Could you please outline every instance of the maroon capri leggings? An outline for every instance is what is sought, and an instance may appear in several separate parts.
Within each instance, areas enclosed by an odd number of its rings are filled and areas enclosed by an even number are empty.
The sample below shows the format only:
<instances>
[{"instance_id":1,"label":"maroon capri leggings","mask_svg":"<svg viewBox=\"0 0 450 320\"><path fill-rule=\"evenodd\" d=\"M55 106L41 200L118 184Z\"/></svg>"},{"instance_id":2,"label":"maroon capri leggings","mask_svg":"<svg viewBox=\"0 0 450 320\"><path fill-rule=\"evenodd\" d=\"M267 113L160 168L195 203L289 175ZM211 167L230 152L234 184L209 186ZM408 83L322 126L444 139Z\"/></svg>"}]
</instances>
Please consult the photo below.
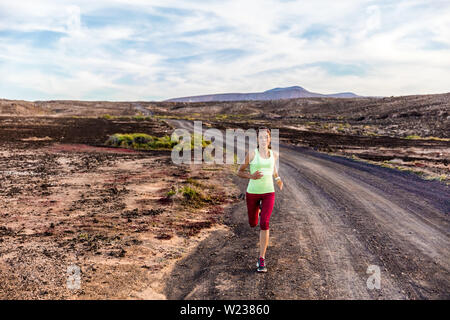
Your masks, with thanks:
<instances>
[{"instance_id":1,"label":"maroon capri leggings","mask_svg":"<svg viewBox=\"0 0 450 320\"><path fill-rule=\"evenodd\" d=\"M272 213L273 208L275 199L275 192L271 192L267 193L259 194L250 193L246 192L246 202L248 211L248 215L249 223L251 227L255 227L258 223L258 201L262 199L262 209L260 215L261 219L260 220L260 230L269 230L269 223L270 217Z\"/></svg>"}]
</instances>

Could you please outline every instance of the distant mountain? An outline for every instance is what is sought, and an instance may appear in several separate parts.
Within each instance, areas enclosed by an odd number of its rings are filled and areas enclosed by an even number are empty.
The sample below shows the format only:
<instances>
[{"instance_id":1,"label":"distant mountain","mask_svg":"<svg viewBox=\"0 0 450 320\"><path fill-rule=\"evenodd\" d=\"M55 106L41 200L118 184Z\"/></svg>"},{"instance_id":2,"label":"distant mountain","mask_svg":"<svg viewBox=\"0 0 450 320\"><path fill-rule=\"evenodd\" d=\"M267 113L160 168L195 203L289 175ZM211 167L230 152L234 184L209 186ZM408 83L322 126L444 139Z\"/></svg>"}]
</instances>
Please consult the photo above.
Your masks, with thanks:
<instances>
[{"instance_id":1,"label":"distant mountain","mask_svg":"<svg viewBox=\"0 0 450 320\"><path fill-rule=\"evenodd\" d=\"M310 92L299 86L290 86L292 87L280 88L274 88L263 92L251 93L235 93L215 94L183 97L164 100L170 102L197 102L220 101L232 101L255 100L273 100L286 99L299 98L322 97L347 98L353 98L362 97L350 92L346 92L333 94L323 94Z\"/></svg>"}]
</instances>

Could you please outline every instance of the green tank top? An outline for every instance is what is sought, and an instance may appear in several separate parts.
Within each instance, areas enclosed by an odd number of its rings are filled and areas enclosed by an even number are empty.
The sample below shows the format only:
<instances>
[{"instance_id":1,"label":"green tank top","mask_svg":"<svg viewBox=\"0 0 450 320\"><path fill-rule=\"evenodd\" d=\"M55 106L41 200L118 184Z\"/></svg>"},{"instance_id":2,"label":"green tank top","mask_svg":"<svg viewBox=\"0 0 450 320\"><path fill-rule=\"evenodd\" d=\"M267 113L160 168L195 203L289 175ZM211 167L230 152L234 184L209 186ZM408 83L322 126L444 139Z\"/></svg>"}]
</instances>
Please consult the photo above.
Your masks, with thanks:
<instances>
[{"instance_id":1,"label":"green tank top","mask_svg":"<svg viewBox=\"0 0 450 320\"><path fill-rule=\"evenodd\" d=\"M265 159L260 156L258 148L255 148L255 155L253 159L250 163L250 175L259 170L263 175L260 179L250 179L248 184L247 191L249 193L261 194L265 193L274 192L273 176L274 168L274 158L273 153L271 149L269 149L270 157L267 159Z\"/></svg>"}]
</instances>

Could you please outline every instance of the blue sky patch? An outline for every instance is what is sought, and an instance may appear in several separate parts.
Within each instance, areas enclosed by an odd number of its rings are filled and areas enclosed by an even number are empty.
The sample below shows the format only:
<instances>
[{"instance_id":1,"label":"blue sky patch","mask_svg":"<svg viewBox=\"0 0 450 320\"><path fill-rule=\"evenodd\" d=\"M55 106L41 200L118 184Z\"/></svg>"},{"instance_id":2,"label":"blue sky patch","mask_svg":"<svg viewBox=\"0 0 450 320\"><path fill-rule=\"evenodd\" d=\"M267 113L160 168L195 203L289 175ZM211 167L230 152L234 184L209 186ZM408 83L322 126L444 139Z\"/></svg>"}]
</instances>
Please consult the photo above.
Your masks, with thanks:
<instances>
[{"instance_id":1,"label":"blue sky patch","mask_svg":"<svg viewBox=\"0 0 450 320\"><path fill-rule=\"evenodd\" d=\"M307 67L319 67L324 70L331 75L336 76L341 76L352 75L361 76L365 75L368 69L368 65L362 64L348 64L338 63L327 61L323 62L317 62L304 65Z\"/></svg>"},{"instance_id":2,"label":"blue sky patch","mask_svg":"<svg viewBox=\"0 0 450 320\"><path fill-rule=\"evenodd\" d=\"M0 38L4 41L14 41L20 43L27 43L34 47L52 47L61 37L66 36L66 33L42 30L29 32L25 32L10 30L6 30L4 31L0 31Z\"/></svg>"}]
</instances>

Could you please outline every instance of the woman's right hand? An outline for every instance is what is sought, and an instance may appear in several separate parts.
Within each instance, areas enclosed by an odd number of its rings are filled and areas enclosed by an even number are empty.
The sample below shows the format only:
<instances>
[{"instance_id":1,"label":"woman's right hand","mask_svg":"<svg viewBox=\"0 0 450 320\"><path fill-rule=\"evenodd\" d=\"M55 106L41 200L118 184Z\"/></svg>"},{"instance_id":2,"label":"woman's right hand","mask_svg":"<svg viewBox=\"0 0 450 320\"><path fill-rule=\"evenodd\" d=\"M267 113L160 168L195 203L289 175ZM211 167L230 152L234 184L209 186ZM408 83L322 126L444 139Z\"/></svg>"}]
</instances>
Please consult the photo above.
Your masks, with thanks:
<instances>
[{"instance_id":1,"label":"woman's right hand","mask_svg":"<svg viewBox=\"0 0 450 320\"><path fill-rule=\"evenodd\" d=\"M258 169L257 171L250 175L250 179L261 179L259 178L263 177L263 175Z\"/></svg>"}]
</instances>

